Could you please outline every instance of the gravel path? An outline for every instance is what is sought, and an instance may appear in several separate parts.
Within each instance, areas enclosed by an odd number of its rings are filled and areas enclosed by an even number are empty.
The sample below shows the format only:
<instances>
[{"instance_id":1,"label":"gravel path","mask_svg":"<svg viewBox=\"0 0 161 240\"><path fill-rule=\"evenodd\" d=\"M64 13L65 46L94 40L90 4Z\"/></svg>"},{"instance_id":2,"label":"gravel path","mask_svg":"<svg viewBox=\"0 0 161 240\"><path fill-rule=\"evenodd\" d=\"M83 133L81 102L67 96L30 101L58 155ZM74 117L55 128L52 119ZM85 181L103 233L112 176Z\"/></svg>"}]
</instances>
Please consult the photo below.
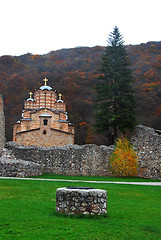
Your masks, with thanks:
<instances>
[{"instance_id":1,"label":"gravel path","mask_svg":"<svg viewBox=\"0 0 161 240\"><path fill-rule=\"evenodd\" d=\"M89 183L97 183L102 184L100 183L107 184L119 184L134 185L138 185L155 186L161 186L161 182L124 182L108 181L95 181L79 180L74 180L58 179L49 179L33 178L27 178L11 177L0 177L0 179L7 179L5 180L9 179L22 180L28 180L41 181L45 181L62 182L74 182L78 183L76 182Z\"/></svg>"}]
</instances>

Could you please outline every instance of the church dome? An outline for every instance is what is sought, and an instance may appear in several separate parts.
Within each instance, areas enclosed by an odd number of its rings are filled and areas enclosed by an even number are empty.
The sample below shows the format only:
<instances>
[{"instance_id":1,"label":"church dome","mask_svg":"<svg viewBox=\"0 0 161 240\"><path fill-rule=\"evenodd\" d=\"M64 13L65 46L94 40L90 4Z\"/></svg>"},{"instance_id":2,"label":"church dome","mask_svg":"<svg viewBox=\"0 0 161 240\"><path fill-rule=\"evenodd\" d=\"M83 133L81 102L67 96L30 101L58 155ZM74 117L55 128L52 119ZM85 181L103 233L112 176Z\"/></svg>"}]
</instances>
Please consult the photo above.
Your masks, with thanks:
<instances>
[{"instance_id":1,"label":"church dome","mask_svg":"<svg viewBox=\"0 0 161 240\"><path fill-rule=\"evenodd\" d=\"M42 90L52 90L52 88L50 86L44 85L39 88Z\"/></svg>"},{"instance_id":2,"label":"church dome","mask_svg":"<svg viewBox=\"0 0 161 240\"><path fill-rule=\"evenodd\" d=\"M34 99L32 98L28 98L27 101L34 101Z\"/></svg>"},{"instance_id":3,"label":"church dome","mask_svg":"<svg viewBox=\"0 0 161 240\"><path fill-rule=\"evenodd\" d=\"M59 100L61 99L57 100L57 102L62 102L63 104L63 100Z\"/></svg>"}]
</instances>

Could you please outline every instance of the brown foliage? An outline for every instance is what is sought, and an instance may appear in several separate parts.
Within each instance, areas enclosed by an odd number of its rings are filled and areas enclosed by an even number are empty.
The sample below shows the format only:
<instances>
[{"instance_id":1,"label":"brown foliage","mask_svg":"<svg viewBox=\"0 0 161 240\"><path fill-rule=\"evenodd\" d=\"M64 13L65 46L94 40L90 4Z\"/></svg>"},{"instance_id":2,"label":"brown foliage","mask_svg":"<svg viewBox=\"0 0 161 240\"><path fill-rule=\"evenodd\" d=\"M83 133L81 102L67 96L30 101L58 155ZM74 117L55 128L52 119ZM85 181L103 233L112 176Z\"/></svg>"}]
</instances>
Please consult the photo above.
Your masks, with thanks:
<instances>
[{"instance_id":1,"label":"brown foliage","mask_svg":"<svg viewBox=\"0 0 161 240\"><path fill-rule=\"evenodd\" d=\"M97 46L92 48L83 48L65 49L51 52L45 55L33 55L29 53L18 57L4 56L0 57L0 90L3 94L5 105L5 111L7 126L7 140L11 140L12 136L12 127L11 123L17 121L20 117L23 106L23 100L27 98L29 92L39 88L43 84L42 79L46 76L49 80L48 84L54 89L63 94L63 100L66 100L68 114L71 122L75 124L76 130L76 143L81 144L86 142L105 143L106 135L101 137L102 140L90 130L93 123L93 98L95 93L93 89L96 83L96 80L99 75L99 71L102 54L104 53L104 47ZM161 42L154 43L150 43L133 46L131 45L127 47L132 64L132 68L134 75L134 86L136 90L137 106L137 114L138 122L156 128L160 128L161 112L161 58ZM84 121L86 125L82 124Z\"/></svg>"}]
</instances>

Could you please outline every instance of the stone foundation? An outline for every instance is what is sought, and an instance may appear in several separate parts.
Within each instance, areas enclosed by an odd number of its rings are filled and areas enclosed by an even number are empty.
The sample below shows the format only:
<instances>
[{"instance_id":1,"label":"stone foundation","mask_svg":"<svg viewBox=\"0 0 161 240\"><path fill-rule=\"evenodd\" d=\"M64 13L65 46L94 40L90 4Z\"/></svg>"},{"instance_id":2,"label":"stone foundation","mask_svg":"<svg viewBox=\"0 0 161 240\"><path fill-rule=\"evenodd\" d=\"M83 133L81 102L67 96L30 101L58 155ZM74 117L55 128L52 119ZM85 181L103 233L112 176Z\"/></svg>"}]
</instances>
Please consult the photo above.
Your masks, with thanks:
<instances>
[{"instance_id":1,"label":"stone foundation","mask_svg":"<svg viewBox=\"0 0 161 240\"><path fill-rule=\"evenodd\" d=\"M56 192L56 211L62 213L68 214L69 215L80 214L89 215L89 214L93 215L98 214L96 215L101 215L107 213L107 191L98 189L85 188L81 188L69 187L67 188L58 188Z\"/></svg>"}]
</instances>

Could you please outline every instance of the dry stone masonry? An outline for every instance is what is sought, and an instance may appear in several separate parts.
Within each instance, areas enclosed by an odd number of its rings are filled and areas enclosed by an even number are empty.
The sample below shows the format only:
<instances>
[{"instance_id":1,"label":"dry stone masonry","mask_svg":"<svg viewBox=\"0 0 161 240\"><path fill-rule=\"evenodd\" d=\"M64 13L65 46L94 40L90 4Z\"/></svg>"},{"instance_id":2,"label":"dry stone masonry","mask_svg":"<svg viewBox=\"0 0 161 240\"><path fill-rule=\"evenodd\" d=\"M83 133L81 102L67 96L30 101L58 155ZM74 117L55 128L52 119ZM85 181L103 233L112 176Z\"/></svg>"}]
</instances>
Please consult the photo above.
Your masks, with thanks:
<instances>
[{"instance_id":1,"label":"dry stone masonry","mask_svg":"<svg viewBox=\"0 0 161 240\"><path fill-rule=\"evenodd\" d=\"M0 95L0 149L4 148L5 144L5 120L3 106L3 99L1 93Z\"/></svg>"},{"instance_id":2,"label":"dry stone masonry","mask_svg":"<svg viewBox=\"0 0 161 240\"><path fill-rule=\"evenodd\" d=\"M161 178L161 136L160 134L161 132L152 128L146 127L142 125L138 125L140 126L137 126L133 135L131 138L131 141L133 144L134 149L138 152L138 157L139 157L138 161L139 167L139 177L152 178Z\"/></svg>"},{"instance_id":3,"label":"dry stone masonry","mask_svg":"<svg viewBox=\"0 0 161 240\"><path fill-rule=\"evenodd\" d=\"M42 174L42 170L41 165L30 161L17 160L14 155L10 150L4 149L1 151L0 152L0 176L17 177L24 177L41 175Z\"/></svg>"},{"instance_id":4,"label":"dry stone masonry","mask_svg":"<svg viewBox=\"0 0 161 240\"><path fill-rule=\"evenodd\" d=\"M101 215L107 213L107 191L99 189L83 188L71 187L67 187L69 188L58 188L56 192L56 211L62 213L68 214L69 215L80 214L89 215L89 214L93 215L98 214L96 215Z\"/></svg>"},{"instance_id":5,"label":"dry stone masonry","mask_svg":"<svg viewBox=\"0 0 161 240\"><path fill-rule=\"evenodd\" d=\"M43 172L47 172L52 173L70 175L95 175L102 176L111 175L109 168L108 158L111 154L113 150L113 146L98 146L93 144L83 145L79 145L55 146L50 148L38 147L33 147L21 146L16 143L12 142L8 142L6 145L8 149L12 150L12 151L17 159L21 159L25 161L31 161L42 165Z\"/></svg>"},{"instance_id":6,"label":"dry stone masonry","mask_svg":"<svg viewBox=\"0 0 161 240\"><path fill-rule=\"evenodd\" d=\"M35 147L21 146L14 142L8 142L6 145L7 149L15 156L15 160L19 160L19 165L12 165L15 166L15 172L13 171L11 172L11 168L5 166L8 164L8 159L5 163L5 159L3 155L3 172L1 165L0 175L7 176L15 174L17 168L17 172L28 167L25 174L22 170L24 176L31 175L39 175L39 169L43 172L53 173L67 175L84 175L111 176L112 174L109 167L109 158L113 150L114 146L98 146L93 144L83 145L78 145L56 146L48 148L42 147ZM139 177L161 179L161 138L160 131L155 131L154 129L140 125L136 127L136 128L131 138L131 141L135 150L138 152ZM22 162L23 167L16 167L21 165ZM36 168L38 168L38 172L36 172ZM31 168L31 171L28 169Z\"/></svg>"}]
</instances>

